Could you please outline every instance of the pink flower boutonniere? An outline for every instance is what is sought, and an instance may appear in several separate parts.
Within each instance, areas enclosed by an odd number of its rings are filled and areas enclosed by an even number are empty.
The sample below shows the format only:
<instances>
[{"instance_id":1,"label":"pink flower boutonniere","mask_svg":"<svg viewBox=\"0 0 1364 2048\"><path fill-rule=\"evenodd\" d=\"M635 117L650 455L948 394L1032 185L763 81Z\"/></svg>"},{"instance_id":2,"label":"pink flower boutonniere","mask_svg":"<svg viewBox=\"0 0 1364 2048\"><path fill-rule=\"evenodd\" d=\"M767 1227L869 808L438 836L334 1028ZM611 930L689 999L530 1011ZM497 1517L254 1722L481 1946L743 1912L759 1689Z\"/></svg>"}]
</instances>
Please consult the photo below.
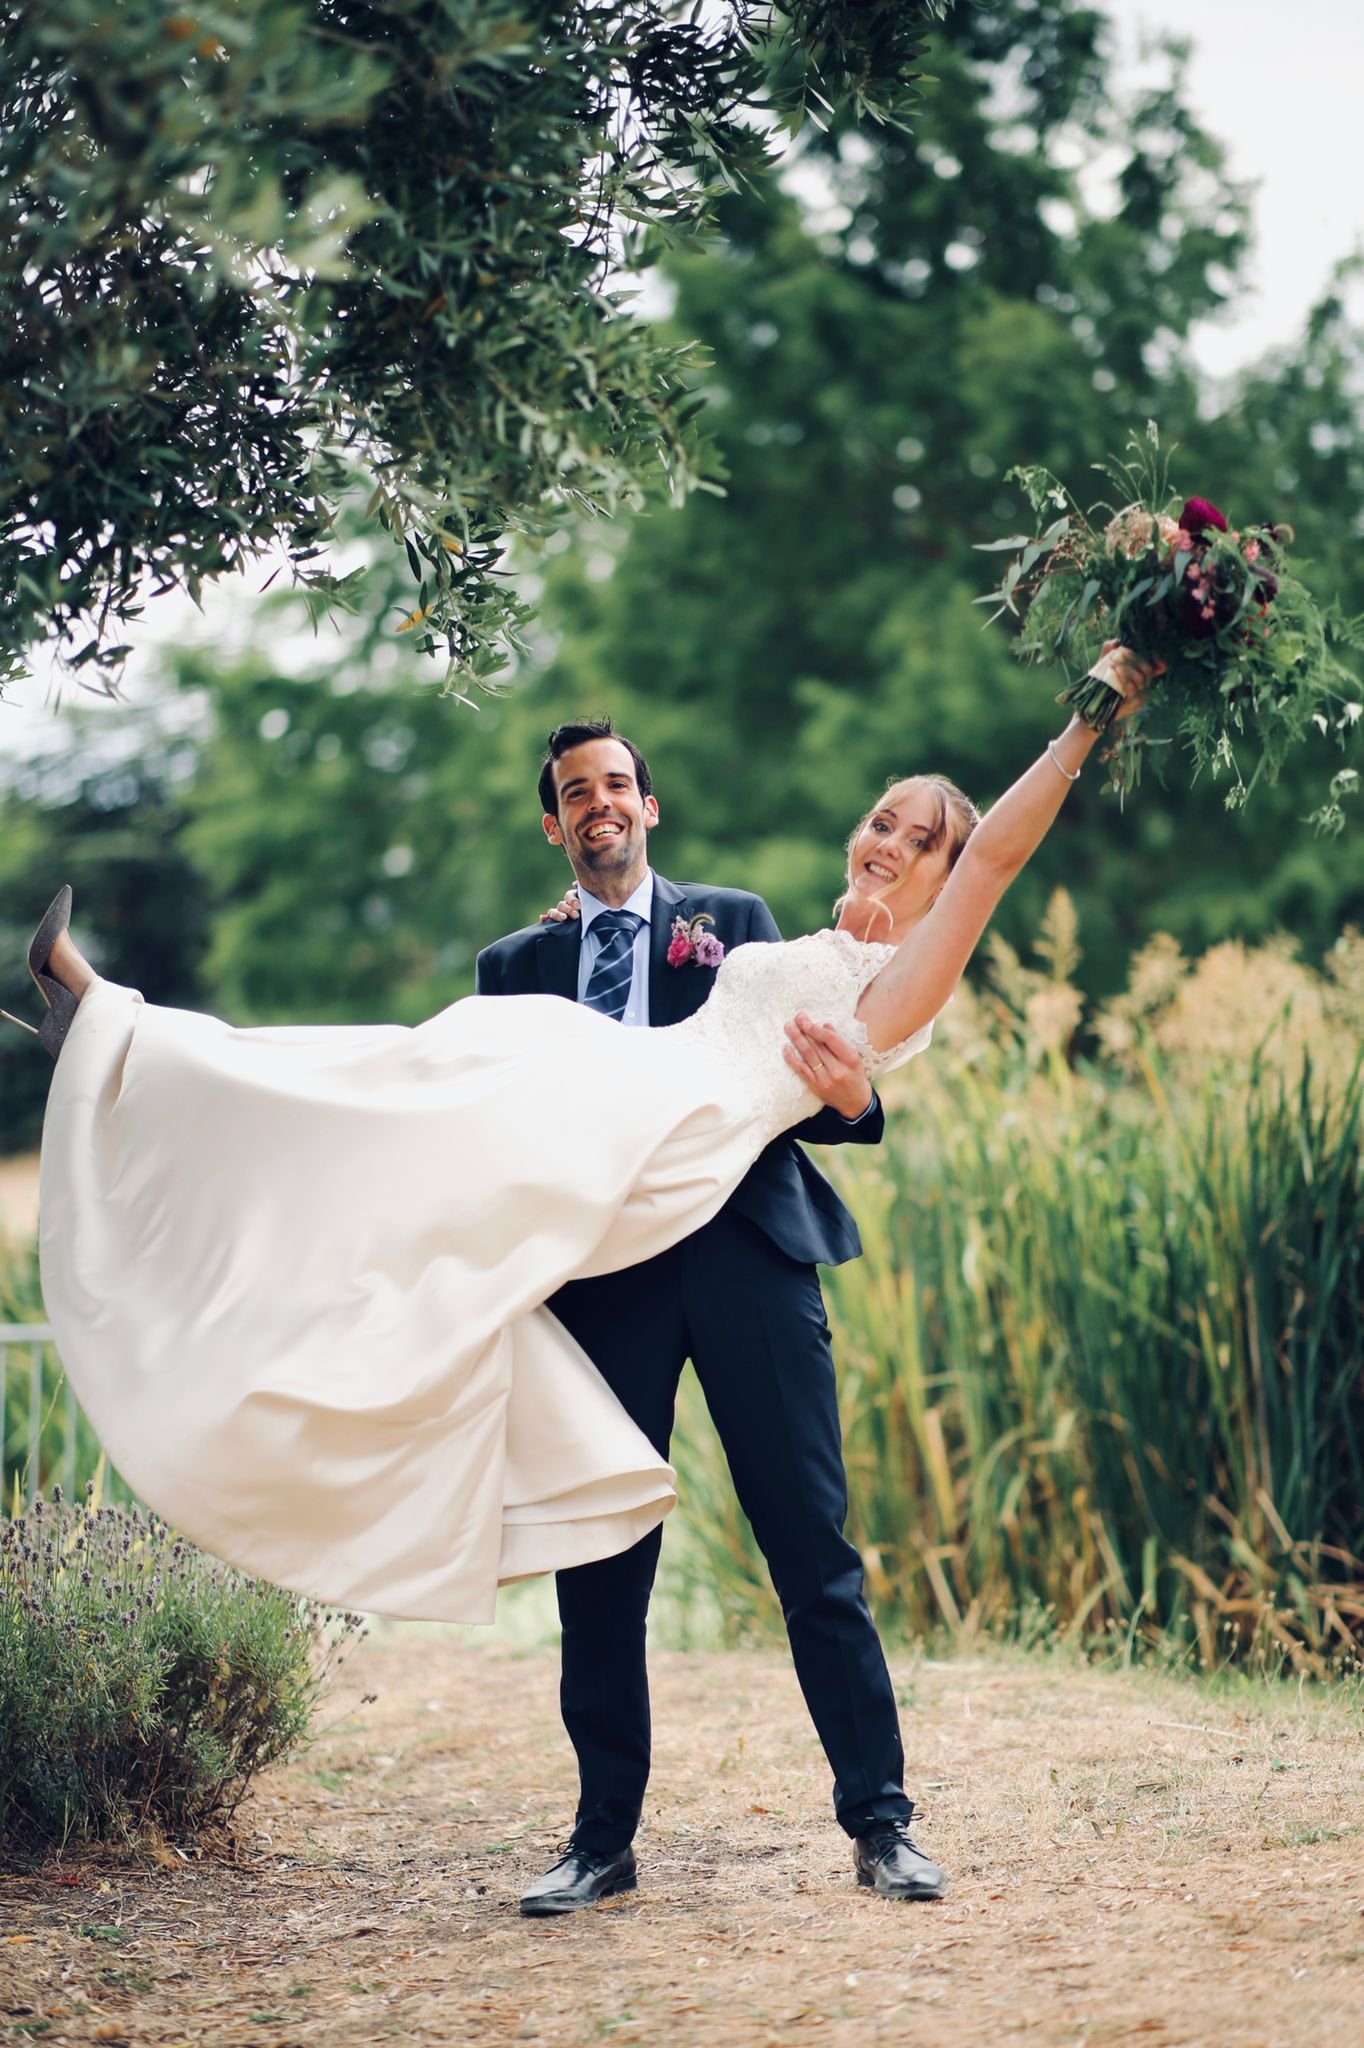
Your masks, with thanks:
<instances>
[{"instance_id":1,"label":"pink flower boutonniere","mask_svg":"<svg viewBox=\"0 0 1364 2048\"><path fill-rule=\"evenodd\" d=\"M672 936L666 955L668 966L677 969L690 963L703 968L717 969L725 957L725 945L715 936L701 928L715 922L709 915L702 913L688 921L679 916L673 920Z\"/></svg>"}]
</instances>

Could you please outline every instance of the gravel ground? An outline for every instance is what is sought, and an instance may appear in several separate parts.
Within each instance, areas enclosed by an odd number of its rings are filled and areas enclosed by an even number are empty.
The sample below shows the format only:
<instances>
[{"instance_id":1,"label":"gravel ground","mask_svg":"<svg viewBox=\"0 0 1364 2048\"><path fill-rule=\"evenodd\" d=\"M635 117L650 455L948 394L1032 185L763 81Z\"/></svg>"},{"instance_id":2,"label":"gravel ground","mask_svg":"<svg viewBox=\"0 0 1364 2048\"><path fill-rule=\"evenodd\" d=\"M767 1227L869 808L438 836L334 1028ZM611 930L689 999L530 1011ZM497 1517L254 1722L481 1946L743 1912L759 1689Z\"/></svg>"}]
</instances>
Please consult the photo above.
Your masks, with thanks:
<instances>
[{"instance_id":1,"label":"gravel ground","mask_svg":"<svg viewBox=\"0 0 1364 2048\"><path fill-rule=\"evenodd\" d=\"M944 1903L896 1906L858 1889L829 1807L827 1775L787 1662L779 1653L661 1653L653 1659L657 1764L639 1847L640 1890L564 1922L523 1921L515 1909L520 1886L552 1861L572 1810L573 1771L557 1717L555 1651L464 1632L381 1627L354 1655L308 1755L269 1778L244 1809L232 1860L169 1851L146 1867L77 1858L0 1875L0 2040L342 2044L398 2039L428 2043L665 2044L670 2048L891 2048L891 2044L1192 2044L1210 2048L1360 2048L1364 2030L1364 1727L1358 1691L1212 1687L989 1652L948 1662L894 1659L922 1843L953 1875Z\"/></svg>"}]
</instances>

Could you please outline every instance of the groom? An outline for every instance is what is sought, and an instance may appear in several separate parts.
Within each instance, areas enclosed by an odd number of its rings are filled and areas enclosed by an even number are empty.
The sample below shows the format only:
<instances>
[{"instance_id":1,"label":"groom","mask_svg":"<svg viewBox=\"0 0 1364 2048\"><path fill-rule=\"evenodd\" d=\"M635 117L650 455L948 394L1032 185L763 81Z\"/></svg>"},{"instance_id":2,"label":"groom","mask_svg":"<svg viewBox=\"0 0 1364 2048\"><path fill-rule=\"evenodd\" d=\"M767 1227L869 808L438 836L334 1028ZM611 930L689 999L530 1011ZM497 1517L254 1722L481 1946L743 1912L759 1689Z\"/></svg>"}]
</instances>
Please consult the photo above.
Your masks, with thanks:
<instances>
[{"instance_id":1,"label":"groom","mask_svg":"<svg viewBox=\"0 0 1364 2048\"><path fill-rule=\"evenodd\" d=\"M783 1609L797 1675L833 1773L836 1816L853 1841L858 1880L893 1898L940 1898L946 1878L911 1842L897 1711L883 1655L863 1594L860 1558L842 1534L847 1506L833 1359L815 1263L842 1264L862 1250L851 1216L793 1140L878 1143L883 1111L851 1049L830 1029L801 1017L788 1026L787 1058L826 1107L766 1149L718 1215L684 1242L632 1269L568 1284L549 1303L662 1456L667 1456L680 1371L690 1357ZM498 940L477 958L479 994L546 993L594 1006L627 1027L670 1025L694 1013L709 994L715 972L694 954L674 965L668 954L675 927L710 934L723 948L780 937L766 903L745 891L671 883L649 869L646 839L660 816L645 758L605 720L560 726L551 736L539 783L544 835L567 855L578 884L581 919L542 924ZM526 1915L564 1914L636 1885L633 1847L650 1767L650 1716L645 1657L646 1616L662 1538L657 1529L624 1553L556 1575L562 1634L561 1712L580 1765L580 1804L567 1852L520 1900ZM584 1124L612 1115L610 1099L566 1101L563 1114Z\"/></svg>"}]
</instances>

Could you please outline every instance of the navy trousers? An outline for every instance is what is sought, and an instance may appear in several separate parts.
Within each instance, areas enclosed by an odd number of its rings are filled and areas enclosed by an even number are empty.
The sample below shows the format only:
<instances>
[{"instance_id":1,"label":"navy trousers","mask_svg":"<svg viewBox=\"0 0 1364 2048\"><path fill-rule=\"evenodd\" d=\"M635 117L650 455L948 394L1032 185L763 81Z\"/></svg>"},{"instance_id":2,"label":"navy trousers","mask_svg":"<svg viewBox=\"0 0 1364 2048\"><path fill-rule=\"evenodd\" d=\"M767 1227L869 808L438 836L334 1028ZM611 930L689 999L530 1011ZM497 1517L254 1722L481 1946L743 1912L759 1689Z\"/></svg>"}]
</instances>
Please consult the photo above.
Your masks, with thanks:
<instances>
[{"instance_id":1,"label":"navy trousers","mask_svg":"<svg viewBox=\"0 0 1364 2048\"><path fill-rule=\"evenodd\" d=\"M623 1273L570 1283L548 1305L578 1340L658 1451L667 1454L681 1369L690 1356L729 1463L737 1494L767 1563L783 1610L799 1683L834 1774L834 1811L850 1836L879 1819L910 1816L897 1711L882 1649L864 1598L860 1557L843 1535L847 1501L831 1344L816 1269L789 1258L749 1221L724 1212L680 1246ZM650 1769L650 1714L645 1652L646 1616L662 1538L658 1529L624 1553L556 1576L562 1635L561 1711L578 1758L581 1791L574 1839L589 1849L614 1852L633 1839Z\"/></svg>"}]
</instances>

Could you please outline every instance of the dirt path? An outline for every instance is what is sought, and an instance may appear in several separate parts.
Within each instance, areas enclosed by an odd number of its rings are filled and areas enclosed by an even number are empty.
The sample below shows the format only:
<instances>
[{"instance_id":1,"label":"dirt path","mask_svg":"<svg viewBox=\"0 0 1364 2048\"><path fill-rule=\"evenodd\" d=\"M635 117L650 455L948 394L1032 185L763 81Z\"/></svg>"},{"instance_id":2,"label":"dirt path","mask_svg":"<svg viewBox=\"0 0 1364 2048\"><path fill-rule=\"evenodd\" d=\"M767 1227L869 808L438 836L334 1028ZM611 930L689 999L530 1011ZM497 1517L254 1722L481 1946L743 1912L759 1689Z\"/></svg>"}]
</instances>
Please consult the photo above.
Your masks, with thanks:
<instances>
[{"instance_id":1,"label":"dirt path","mask_svg":"<svg viewBox=\"0 0 1364 2048\"><path fill-rule=\"evenodd\" d=\"M896 1661L924 1843L954 1874L942 1905L892 1906L856 1889L795 1684L781 1655L659 1655L654 1659L657 1761L637 1894L562 1922L523 1922L514 1910L519 1885L549 1863L571 1809L572 1777L555 1707L555 1656L450 1632L389 1631L370 1639L348 1669L328 1733L299 1765L276 1774L250 1804L240 1864L131 1871L83 1865L0 1879L0 2040L283 2043L667 2044L667 2048L891 2048L891 2044L1191 2044L1211 2048L1359 2048L1364 2031L1364 1721L1349 1699L1204 1689L991 1655L944 1664Z\"/></svg>"}]
</instances>

